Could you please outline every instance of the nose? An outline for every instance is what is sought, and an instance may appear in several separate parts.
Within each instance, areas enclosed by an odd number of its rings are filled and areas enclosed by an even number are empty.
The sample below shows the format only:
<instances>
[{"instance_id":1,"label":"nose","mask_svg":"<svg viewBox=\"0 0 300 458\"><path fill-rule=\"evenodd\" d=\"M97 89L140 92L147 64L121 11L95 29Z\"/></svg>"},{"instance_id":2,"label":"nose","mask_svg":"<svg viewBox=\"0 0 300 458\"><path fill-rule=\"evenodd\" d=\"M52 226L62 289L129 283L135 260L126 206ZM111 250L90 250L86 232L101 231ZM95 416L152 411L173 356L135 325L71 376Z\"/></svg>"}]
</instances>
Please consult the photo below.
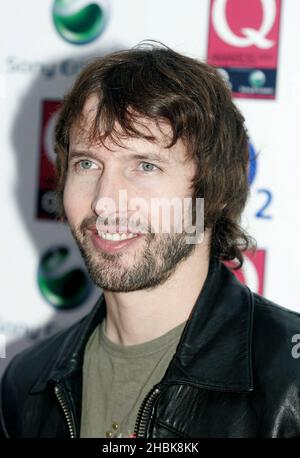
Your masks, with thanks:
<instances>
[{"instance_id":1,"label":"nose","mask_svg":"<svg viewBox=\"0 0 300 458\"><path fill-rule=\"evenodd\" d=\"M124 197L124 192L125 190L127 195L127 184L121 172L115 167L110 167L103 171L103 172L99 178L95 191L92 202L91 207L94 213L98 216L105 214L107 216L118 213L120 210L119 206L120 198L120 191Z\"/></svg>"}]
</instances>

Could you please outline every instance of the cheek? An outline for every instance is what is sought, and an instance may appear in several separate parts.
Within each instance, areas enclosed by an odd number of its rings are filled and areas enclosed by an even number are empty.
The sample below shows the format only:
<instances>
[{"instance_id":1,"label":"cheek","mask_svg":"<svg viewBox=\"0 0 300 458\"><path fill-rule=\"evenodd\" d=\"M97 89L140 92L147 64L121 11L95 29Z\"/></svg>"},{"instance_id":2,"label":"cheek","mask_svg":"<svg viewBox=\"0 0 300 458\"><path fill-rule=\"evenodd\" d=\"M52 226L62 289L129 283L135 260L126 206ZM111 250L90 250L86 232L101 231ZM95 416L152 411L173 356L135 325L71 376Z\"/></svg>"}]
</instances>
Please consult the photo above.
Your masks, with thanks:
<instances>
[{"instance_id":1,"label":"cheek","mask_svg":"<svg viewBox=\"0 0 300 458\"><path fill-rule=\"evenodd\" d=\"M90 200L84 191L81 187L72 182L72 180L67 180L66 183L63 195L63 201L65 213L70 224L71 225L77 225L86 215L90 213Z\"/></svg>"}]
</instances>

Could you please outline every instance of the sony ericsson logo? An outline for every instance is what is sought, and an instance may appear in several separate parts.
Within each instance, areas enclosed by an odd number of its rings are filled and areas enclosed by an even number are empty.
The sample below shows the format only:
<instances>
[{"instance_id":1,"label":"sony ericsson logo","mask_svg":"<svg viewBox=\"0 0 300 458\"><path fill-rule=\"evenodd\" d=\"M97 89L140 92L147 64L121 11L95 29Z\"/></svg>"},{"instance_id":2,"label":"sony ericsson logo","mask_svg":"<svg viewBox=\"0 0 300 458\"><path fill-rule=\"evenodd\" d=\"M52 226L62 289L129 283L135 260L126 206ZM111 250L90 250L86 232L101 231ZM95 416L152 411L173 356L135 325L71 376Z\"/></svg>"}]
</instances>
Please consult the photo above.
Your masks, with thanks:
<instances>
[{"instance_id":1,"label":"sony ericsson logo","mask_svg":"<svg viewBox=\"0 0 300 458\"><path fill-rule=\"evenodd\" d=\"M58 310L71 309L82 304L88 297L92 290L92 284L73 251L69 248L65 246L58 246L47 250L40 260L38 271L37 280L40 291L45 300Z\"/></svg>"},{"instance_id":2,"label":"sony ericsson logo","mask_svg":"<svg viewBox=\"0 0 300 458\"><path fill-rule=\"evenodd\" d=\"M95 0L91 1L85 0L55 0L53 8L53 19L56 29L61 37L68 42L77 45L87 44L93 41L99 37L103 31L108 21L110 9L109 0Z\"/></svg>"},{"instance_id":3,"label":"sony ericsson logo","mask_svg":"<svg viewBox=\"0 0 300 458\"><path fill-rule=\"evenodd\" d=\"M212 20L216 31L221 39L228 44L235 47L244 47L255 46L261 49L268 49L274 46L275 42L267 38L266 37L273 27L276 17L276 0L261 0L262 14L262 21L259 29L245 27L240 29L240 36L235 34L228 23L226 11L227 4L227 0L215 0L212 11ZM252 8L251 2L249 2L249 7Z\"/></svg>"}]
</instances>

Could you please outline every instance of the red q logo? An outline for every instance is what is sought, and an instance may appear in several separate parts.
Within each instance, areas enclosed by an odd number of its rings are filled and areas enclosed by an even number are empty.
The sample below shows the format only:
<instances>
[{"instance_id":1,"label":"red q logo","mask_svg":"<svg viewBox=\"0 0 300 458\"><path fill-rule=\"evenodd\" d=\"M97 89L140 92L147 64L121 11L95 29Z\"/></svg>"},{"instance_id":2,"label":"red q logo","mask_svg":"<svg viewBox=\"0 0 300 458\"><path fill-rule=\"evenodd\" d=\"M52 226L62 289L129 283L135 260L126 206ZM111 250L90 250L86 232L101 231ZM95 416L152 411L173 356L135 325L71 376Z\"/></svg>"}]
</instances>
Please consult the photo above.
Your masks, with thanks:
<instances>
[{"instance_id":1,"label":"red q logo","mask_svg":"<svg viewBox=\"0 0 300 458\"><path fill-rule=\"evenodd\" d=\"M61 101L54 101L46 100L42 102L42 119L40 137L40 154L39 177L38 187L37 206L36 214L39 219L51 219L55 217L54 213L55 207L54 188L55 190L55 168L54 166L56 157L54 151L54 130L57 114L61 104Z\"/></svg>"},{"instance_id":2,"label":"red q logo","mask_svg":"<svg viewBox=\"0 0 300 458\"><path fill-rule=\"evenodd\" d=\"M250 251L244 253L244 263L242 269L233 272L241 283L245 284L254 292L262 295L264 292L265 261L266 257L266 251L262 249L258 249L253 255ZM229 262L224 263L229 267L233 267L233 264Z\"/></svg>"},{"instance_id":3,"label":"red q logo","mask_svg":"<svg viewBox=\"0 0 300 458\"><path fill-rule=\"evenodd\" d=\"M208 63L222 69L228 76L232 91L235 97L275 99L277 70L281 0L211 0L209 22L208 53Z\"/></svg>"},{"instance_id":4,"label":"red q logo","mask_svg":"<svg viewBox=\"0 0 300 458\"><path fill-rule=\"evenodd\" d=\"M54 149L54 142L55 126L57 121L58 115L58 108L57 111L51 112L49 112L49 118L46 122L46 123L44 127L43 144L44 151L47 156L47 158L51 164L55 164L56 159L56 155Z\"/></svg>"},{"instance_id":5,"label":"red q logo","mask_svg":"<svg viewBox=\"0 0 300 458\"><path fill-rule=\"evenodd\" d=\"M275 42L273 40L266 38L273 27L276 19L276 0L261 0L262 14L262 19L260 27L258 29L249 27L242 27L239 31L240 35L238 35L233 31L228 22L226 11L228 0L215 0L212 10L212 21L216 32L223 41L229 45L236 47L243 47L255 46L261 49L268 49L274 46ZM253 2L247 2L248 5ZM252 8L253 4L249 7Z\"/></svg>"}]
</instances>

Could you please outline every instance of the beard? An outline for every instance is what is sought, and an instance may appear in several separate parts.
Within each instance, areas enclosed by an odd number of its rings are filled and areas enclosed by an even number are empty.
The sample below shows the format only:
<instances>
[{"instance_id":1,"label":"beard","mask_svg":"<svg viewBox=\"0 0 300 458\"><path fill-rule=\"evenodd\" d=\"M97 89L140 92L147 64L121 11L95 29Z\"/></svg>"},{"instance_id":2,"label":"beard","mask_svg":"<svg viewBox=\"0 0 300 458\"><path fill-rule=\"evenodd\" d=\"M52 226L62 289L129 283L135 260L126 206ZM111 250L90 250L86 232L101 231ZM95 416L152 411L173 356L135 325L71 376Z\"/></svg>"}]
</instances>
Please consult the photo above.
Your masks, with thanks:
<instances>
[{"instance_id":1,"label":"beard","mask_svg":"<svg viewBox=\"0 0 300 458\"><path fill-rule=\"evenodd\" d=\"M127 253L106 253L95 249L85 230L85 220L78 229L70 227L76 241L92 281L100 288L114 292L130 292L145 289L151 289L163 284L168 280L175 271L180 262L186 259L192 254L195 249L195 245L186 243L186 233L174 234L158 234L148 233L143 238L143 249L137 249L134 253L130 255L132 260L130 266L125 260Z\"/></svg>"}]
</instances>

